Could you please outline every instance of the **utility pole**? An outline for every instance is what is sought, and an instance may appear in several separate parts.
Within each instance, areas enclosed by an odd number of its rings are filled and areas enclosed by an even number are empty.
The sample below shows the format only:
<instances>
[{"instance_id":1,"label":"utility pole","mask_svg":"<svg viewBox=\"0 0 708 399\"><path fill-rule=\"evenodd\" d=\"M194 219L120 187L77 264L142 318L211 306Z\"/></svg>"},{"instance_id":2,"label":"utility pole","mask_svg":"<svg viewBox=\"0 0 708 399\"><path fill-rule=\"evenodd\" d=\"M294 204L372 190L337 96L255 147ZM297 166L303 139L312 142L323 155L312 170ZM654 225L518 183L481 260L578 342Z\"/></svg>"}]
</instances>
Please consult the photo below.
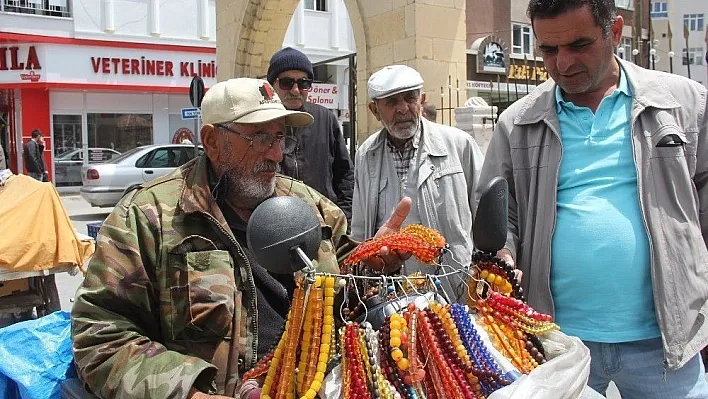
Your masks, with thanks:
<instances>
[{"instance_id":1,"label":"utility pole","mask_svg":"<svg viewBox=\"0 0 708 399\"><path fill-rule=\"evenodd\" d=\"M670 73L674 74L673 73L673 58L675 54L672 49L672 41L673 36L671 28L670 22L668 22L668 30L667 34L669 46L669 50L668 54L669 60Z\"/></svg>"},{"instance_id":2,"label":"utility pole","mask_svg":"<svg viewBox=\"0 0 708 399\"><path fill-rule=\"evenodd\" d=\"M687 23L684 23L684 29L685 49L685 53L687 68L687 75L690 80L691 78L691 66L690 68L691 60L689 54L689 37L690 33L689 28Z\"/></svg>"}]
</instances>

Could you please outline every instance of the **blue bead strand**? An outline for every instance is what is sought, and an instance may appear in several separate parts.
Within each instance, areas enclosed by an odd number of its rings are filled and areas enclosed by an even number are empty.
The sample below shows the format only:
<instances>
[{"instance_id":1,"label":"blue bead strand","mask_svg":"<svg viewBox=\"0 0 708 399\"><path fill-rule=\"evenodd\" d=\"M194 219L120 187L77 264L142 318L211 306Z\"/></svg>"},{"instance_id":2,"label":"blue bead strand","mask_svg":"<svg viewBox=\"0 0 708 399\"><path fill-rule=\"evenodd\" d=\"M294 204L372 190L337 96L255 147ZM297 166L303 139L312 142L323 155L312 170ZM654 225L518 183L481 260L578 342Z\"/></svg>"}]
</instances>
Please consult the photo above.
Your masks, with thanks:
<instances>
[{"instance_id":1,"label":"blue bead strand","mask_svg":"<svg viewBox=\"0 0 708 399\"><path fill-rule=\"evenodd\" d=\"M472 316L463 305L456 304L451 305L451 314L460 334L464 345L470 355L476 366L485 372L492 374L495 378L490 381L483 381L480 378L480 384L485 395L489 395L492 392L511 382L505 378L502 369L495 360L482 340L472 322Z\"/></svg>"}]
</instances>

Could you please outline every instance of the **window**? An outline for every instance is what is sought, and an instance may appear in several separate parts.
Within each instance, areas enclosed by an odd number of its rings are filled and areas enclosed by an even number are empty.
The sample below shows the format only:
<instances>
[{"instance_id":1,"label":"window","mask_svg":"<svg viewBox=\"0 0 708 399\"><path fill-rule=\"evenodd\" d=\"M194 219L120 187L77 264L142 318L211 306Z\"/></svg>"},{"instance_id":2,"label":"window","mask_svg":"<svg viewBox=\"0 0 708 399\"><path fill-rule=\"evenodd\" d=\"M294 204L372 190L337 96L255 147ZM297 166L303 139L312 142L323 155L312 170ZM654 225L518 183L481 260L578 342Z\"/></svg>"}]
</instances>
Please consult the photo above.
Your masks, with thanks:
<instances>
[{"instance_id":1,"label":"window","mask_svg":"<svg viewBox=\"0 0 708 399\"><path fill-rule=\"evenodd\" d=\"M82 183L81 179L82 153L82 119L81 115L59 115L55 114L52 118L53 131L54 163L54 181L57 186L80 186Z\"/></svg>"},{"instance_id":2,"label":"window","mask_svg":"<svg viewBox=\"0 0 708 399\"><path fill-rule=\"evenodd\" d=\"M313 71L314 81L318 83L336 83L332 81L333 77L336 78L337 74L336 66L324 65L313 66Z\"/></svg>"},{"instance_id":3,"label":"window","mask_svg":"<svg viewBox=\"0 0 708 399\"><path fill-rule=\"evenodd\" d=\"M88 146L94 148L106 148L113 149L121 153L139 146L153 144L152 114L87 114L88 132Z\"/></svg>"},{"instance_id":4,"label":"window","mask_svg":"<svg viewBox=\"0 0 708 399\"><path fill-rule=\"evenodd\" d=\"M650 8L650 17L653 18L668 18L667 2L652 2Z\"/></svg>"},{"instance_id":5,"label":"window","mask_svg":"<svg viewBox=\"0 0 708 399\"><path fill-rule=\"evenodd\" d=\"M322 11L327 11L327 0L304 0L305 2L305 8L309 10Z\"/></svg>"},{"instance_id":6,"label":"window","mask_svg":"<svg viewBox=\"0 0 708 399\"><path fill-rule=\"evenodd\" d=\"M632 60L632 37L622 37L620 44L617 49L616 54L621 58L625 60Z\"/></svg>"},{"instance_id":7,"label":"window","mask_svg":"<svg viewBox=\"0 0 708 399\"><path fill-rule=\"evenodd\" d=\"M703 31L704 27L704 14L684 14L683 21L684 19L684 25L688 27L690 31Z\"/></svg>"},{"instance_id":8,"label":"window","mask_svg":"<svg viewBox=\"0 0 708 399\"><path fill-rule=\"evenodd\" d=\"M81 115L53 115L54 154L56 157L75 149L82 148L81 119Z\"/></svg>"},{"instance_id":9,"label":"window","mask_svg":"<svg viewBox=\"0 0 708 399\"><path fill-rule=\"evenodd\" d=\"M632 10L634 9L634 4L633 6L634 1L632 0L615 0L615 2L616 6L620 8Z\"/></svg>"},{"instance_id":10,"label":"window","mask_svg":"<svg viewBox=\"0 0 708 399\"><path fill-rule=\"evenodd\" d=\"M512 24L512 54L531 54L532 44L532 40L531 25Z\"/></svg>"},{"instance_id":11,"label":"window","mask_svg":"<svg viewBox=\"0 0 708 399\"><path fill-rule=\"evenodd\" d=\"M19 13L61 17L71 17L69 6L69 0L0 0L0 11Z\"/></svg>"},{"instance_id":12,"label":"window","mask_svg":"<svg viewBox=\"0 0 708 399\"><path fill-rule=\"evenodd\" d=\"M180 166L192 159L194 156L194 148L186 147L161 147L146 154L136 161L136 166L140 168L175 168ZM201 155L203 151L200 147L199 154Z\"/></svg>"},{"instance_id":13,"label":"window","mask_svg":"<svg viewBox=\"0 0 708 399\"><path fill-rule=\"evenodd\" d=\"M689 48L687 52L685 48L683 51L683 56L682 65L703 65L703 57L704 55L703 48Z\"/></svg>"}]
</instances>

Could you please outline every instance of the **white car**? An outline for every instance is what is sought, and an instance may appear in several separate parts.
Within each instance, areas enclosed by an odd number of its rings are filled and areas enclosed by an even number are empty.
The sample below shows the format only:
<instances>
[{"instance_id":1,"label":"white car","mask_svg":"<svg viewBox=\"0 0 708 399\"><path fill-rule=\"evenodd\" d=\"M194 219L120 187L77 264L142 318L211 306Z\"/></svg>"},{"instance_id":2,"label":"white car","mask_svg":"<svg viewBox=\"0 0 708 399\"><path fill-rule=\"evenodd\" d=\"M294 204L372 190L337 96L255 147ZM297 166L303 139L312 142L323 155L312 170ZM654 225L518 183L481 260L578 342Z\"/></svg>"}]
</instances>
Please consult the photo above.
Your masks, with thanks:
<instances>
[{"instance_id":1,"label":"white car","mask_svg":"<svg viewBox=\"0 0 708 399\"><path fill-rule=\"evenodd\" d=\"M83 186L80 191L80 195L93 206L102 207L115 206L126 192L137 186L156 178L167 174L183 164L194 158L194 145L178 144L166 144L164 145L151 145L139 147L125 152L108 162L100 164L87 165L83 166L81 175ZM199 148L199 155L204 151Z\"/></svg>"},{"instance_id":2,"label":"white car","mask_svg":"<svg viewBox=\"0 0 708 399\"><path fill-rule=\"evenodd\" d=\"M58 186L77 186L82 184L82 173L81 168L83 164L83 157L84 151L80 148L76 148L64 152L59 155L55 156L54 162L55 184ZM109 148L88 148L89 158L89 164L93 164L106 162L120 155L120 152L114 150Z\"/></svg>"}]
</instances>

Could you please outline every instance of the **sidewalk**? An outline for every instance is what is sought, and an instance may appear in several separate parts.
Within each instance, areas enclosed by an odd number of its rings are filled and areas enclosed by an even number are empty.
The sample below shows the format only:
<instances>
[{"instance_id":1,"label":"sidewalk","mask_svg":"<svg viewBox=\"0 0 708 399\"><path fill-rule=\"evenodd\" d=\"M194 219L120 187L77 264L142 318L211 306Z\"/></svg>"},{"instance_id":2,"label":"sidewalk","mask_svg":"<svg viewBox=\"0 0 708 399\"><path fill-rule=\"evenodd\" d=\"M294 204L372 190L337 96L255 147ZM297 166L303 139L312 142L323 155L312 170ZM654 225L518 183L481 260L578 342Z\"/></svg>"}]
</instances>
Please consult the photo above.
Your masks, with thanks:
<instances>
[{"instance_id":1,"label":"sidewalk","mask_svg":"<svg viewBox=\"0 0 708 399\"><path fill-rule=\"evenodd\" d=\"M56 191L58 192L61 197L74 196L79 196L80 192L81 186L71 186L69 187L56 187Z\"/></svg>"}]
</instances>

